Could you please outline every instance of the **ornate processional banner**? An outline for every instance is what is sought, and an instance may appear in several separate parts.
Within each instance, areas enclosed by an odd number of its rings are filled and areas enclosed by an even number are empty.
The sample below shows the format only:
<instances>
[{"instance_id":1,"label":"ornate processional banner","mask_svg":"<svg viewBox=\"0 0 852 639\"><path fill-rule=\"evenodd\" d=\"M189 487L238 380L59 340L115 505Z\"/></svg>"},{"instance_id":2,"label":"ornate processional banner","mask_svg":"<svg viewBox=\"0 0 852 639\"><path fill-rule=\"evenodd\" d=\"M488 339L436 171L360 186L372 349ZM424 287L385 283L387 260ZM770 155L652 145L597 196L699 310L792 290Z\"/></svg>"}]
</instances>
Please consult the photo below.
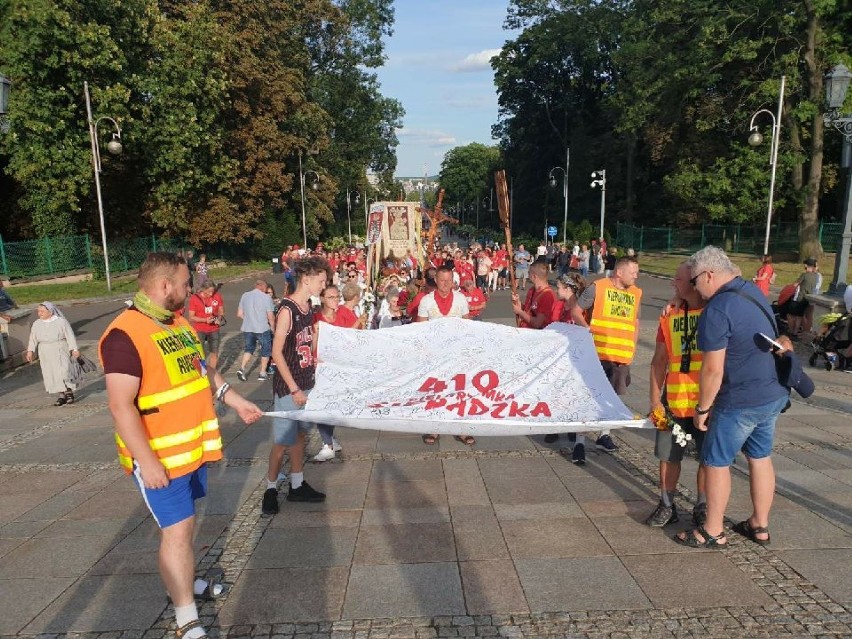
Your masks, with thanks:
<instances>
[{"instance_id":1,"label":"ornate processional banner","mask_svg":"<svg viewBox=\"0 0 852 639\"><path fill-rule=\"evenodd\" d=\"M647 421L635 417L614 392L599 363L589 330L559 323L544 330L520 329L496 324L450 318L380 330L364 331L322 324L319 333L316 383L304 410L266 414L273 416L358 428L421 433L464 434L479 436L519 435L590 431L623 427L648 427Z\"/></svg>"}]
</instances>

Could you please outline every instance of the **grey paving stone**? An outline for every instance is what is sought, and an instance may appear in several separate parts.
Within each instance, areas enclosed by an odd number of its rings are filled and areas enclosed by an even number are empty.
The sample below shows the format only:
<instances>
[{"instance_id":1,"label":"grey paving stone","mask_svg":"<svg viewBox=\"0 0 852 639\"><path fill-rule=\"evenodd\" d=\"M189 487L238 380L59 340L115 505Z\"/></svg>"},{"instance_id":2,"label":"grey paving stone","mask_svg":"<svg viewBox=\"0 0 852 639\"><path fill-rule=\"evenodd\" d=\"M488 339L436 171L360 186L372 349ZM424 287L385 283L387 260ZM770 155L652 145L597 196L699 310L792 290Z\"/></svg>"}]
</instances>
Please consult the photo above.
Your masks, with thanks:
<instances>
[{"instance_id":1,"label":"grey paving stone","mask_svg":"<svg viewBox=\"0 0 852 639\"><path fill-rule=\"evenodd\" d=\"M495 614L530 613L513 562L506 560L502 561L461 561L460 567L467 611L469 615L488 615Z\"/></svg>"},{"instance_id":2,"label":"grey paving stone","mask_svg":"<svg viewBox=\"0 0 852 639\"><path fill-rule=\"evenodd\" d=\"M494 510L490 503L485 505L473 504L457 504L451 503L450 506L451 517L453 522L483 520L496 520L496 515Z\"/></svg>"},{"instance_id":3,"label":"grey paving stone","mask_svg":"<svg viewBox=\"0 0 852 639\"><path fill-rule=\"evenodd\" d=\"M60 519L38 532L35 536L41 538L53 538L86 537L96 534L102 536L109 536L117 538L123 538L139 526L145 520L142 518L131 518L127 519L109 519L99 520L93 525L92 521L82 520Z\"/></svg>"},{"instance_id":4,"label":"grey paving stone","mask_svg":"<svg viewBox=\"0 0 852 639\"><path fill-rule=\"evenodd\" d=\"M495 520L472 520L470 521L453 521L453 527L457 556L460 561L471 560L494 559L509 558L509 553L500 528Z\"/></svg>"},{"instance_id":5,"label":"grey paving stone","mask_svg":"<svg viewBox=\"0 0 852 639\"><path fill-rule=\"evenodd\" d=\"M356 565L352 567L342 618L355 619L419 616L465 615L465 606L457 563L425 563L417 564L375 565L371 566Z\"/></svg>"},{"instance_id":6,"label":"grey paving stone","mask_svg":"<svg viewBox=\"0 0 852 639\"><path fill-rule=\"evenodd\" d=\"M380 509L364 509L362 516L361 525L368 526L395 524L422 523L444 523L450 521L449 507L441 506L420 508L404 508L396 510Z\"/></svg>"},{"instance_id":7,"label":"grey paving stone","mask_svg":"<svg viewBox=\"0 0 852 639\"><path fill-rule=\"evenodd\" d=\"M448 504L453 505L473 505L485 506L491 504L491 499L483 481L478 477L470 479L447 479L446 487Z\"/></svg>"},{"instance_id":8,"label":"grey paving stone","mask_svg":"<svg viewBox=\"0 0 852 639\"><path fill-rule=\"evenodd\" d=\"M852 601L852 580L849 576L849 570L840 568L852 566L852 549L845 548L841 549L814 549L781 551L776 553L781 559L836 601L848 603Z\"/></svg>"},{"instance_id":9,"label":"grey paving stone","mask_svg":"<svg viewBox=\"0 0 852 639\"><path fill-rule=\"evenodd\" d=\"M445 487L443 480L433 480L429 481L410 481L403 484L395 483L371 484L367 493L364 508L369 509L407 508L419 508L437 506L447 506L447 499Z\"/></svg>"},{"instance_id":10,"label":"grey paving stone","mask_svg":"<svg viewBox=\"0 0 852 639\"><path fill-rule=\"evenodd\" d=\"M0 538L0 558L8 554L17 547L27 540L23 538Z\"/></svg>"},{"instance_id":11,"label":"grey paving stone","mask_svg":"<svg viewBox=\"0 0 852 639\"><path fill-rule=\"evenodd\" d=\"M358 532L355 528L347 527L327 528L323 529L299 527L300 528L285 528L267 529L254 550L248 564L249 569L273 569L285 567L297 567L350 565Z\"/></svg>"},{"instance_id":12,"label":"grey paving stone","mask_svg":"<svg viewBox=\"0 0 852 639\"><path fill-rule=\"evenodd\" d=\"M31 539L18 546L14 553L0 559L0 579L52 577L74 577L82 575L92 567L117 541L114 537L101 537L90 536L84 537L49 539Z\"/></svg>"},{"instance_id":13,"label":"grey paving stone","mask_svg":"<svg viewBox=\"0 0 852 639\"><path fill-rule=\"evenodd\" d=\"M574 500L561 502L551 503L521 504L494 504L494 510L499 520L537 519L560 519L586 516Z\"/></svg>"},{"instance_id":14,"label":"grey paving stone","mask_svg":"<svg viewBox=\"0 0 852 639\"><path fill-rule=\"evenodd\" d=\"M435 445L431 446L424 444L420 436L388 437L383 433L379 437L375 448L376 452L385 453L424 453L438 451L440 447Z\"/></svg>"},{"instance_id":15,"label":"grey paving stone","mask_svg":"<svg viewBox=\"0 0 852 639\"><path fill-rule=\"evenodd\" d=\"M26 513L36 507L41 503L50 498L50 494L46 493L35 493L30 495L24 494L20 494L10 495L0 494L0 523L4 524L19 518Z\"/></svg>"},{"instance_id":16,"label":"grey paving stone","mask_svg":"<svg viewBox=\"0 0 852 639\"><path fill-rule=\"evenodd\" d=\"M666 553L692 553L696 551L676 543L672 538L681 528L692 528L691 513L680 512L681 526L668 526L663 529L649 527L631 517L600 517L594 519L594 523L600 533L618 556L631 555L662 555ZM652 510L648 510L644 516L650 515Z\"/></svg>"},{"instance_id":17,"label":"grey paving stone","mask_svg":"<svg viewBox=\"0 0 852 639\"><path fill-rule=\"evenodd\" d=\"M522 504L564 502L574 501L568 492L556 476L552 474L548 476L522 477L511 479L506 477L486 479L486 485L493 504Z\"/></svg>"},{"instance_id":18,"label":"grey paving stone","mask_svg":"<svg viewBox=\"0 0 852 639\"><path fill-rule=\"evenodd\" d=\"M349 569L339 567L290 568L275 570L247 570L243 572L219 614L218 623L223 626L244 624L281 623L310 620L323 620L336 619L340 617Z\"/></svg>"},{"instance_id":19,"label":"grey paving stone","mask_svg":"<svg viewBox=\"0 0 852 639\"><path fill-rule=\"evenodd\" d=\"M354 564L377 564L454 561L456 556L452 525L448 523L412 524L377 526L362 526L359 533L353 561Z\"/></svg>"},{"instance_id":20,"label":"grey paving stone","mask_svg":"<svg viewBox=\"0 0 852 639\"><path fill-rule=\"evenodd\" d=\"M640 484L632 477L628 476L618 477L609 476L585 479L562 478L572 497L582 504L587 501L615 500L619 501L626 500L631 501L652 499L656 496L656 492Z\"/></svg>"},{"instance_id":21,"label":"grey paving stone","mask_svg":"<svg viewBox=\"0 0 852 639\"><path fill-rule=\"evenodd\" d=\"M54 523L50 521L14 521L0 526L0 539L7 538L29 538L34 536L47 527Z\"/></svg>"},{"instance_id":22,"label":"grey paving stone","mask_svg":"<svg viewBox=\"0 0 852 639\"><path fill-rule=\"evenodd\" d=\"M530 611L535 612L585 610L621 610L650 608L651 603L617 557L585 557L581 558L539 559L514 560Z\"/></svg>"},{"instance_id":23,"label":"grey paving stone","mask_svg":"<svg viewBox=\"0 0 852 639\"><path fill-rule=\"evenodd\" d=\"M540 521L522 520L502 521L501 525L510 553L515 560L537 558L553 558L612 555L613 551L590 521L579 518Z\"/></svg>"},{"instance_id":24,"label":"grey paving stone","mask_svg":"<svg viewBox=\"0 0 852 639\"><path fill-rule=\"evenodd\" d=\"M312 487L326 493L327 497L325 501L316 503L298 502L286 502L286 492L282 492L279 496L281 513L286 515L291 512L329 511L359 509L365 506L366 483L336 484L326 487L317 474L308 470L306 474L306 478ZM260 503L258 499L257 508L260 509ZM315 480L315 474L319 480Z\"/></svg>"},{"instance_id":25,"label":"grey paving stone","mask_svg":"<svg viewBox=\"0 0 852 639\"><path fill-rule=\"evenodd\" d=\"M622 516L626 516L638 521L643 521L655 508L660 498L652 500L637 500L615 501L611 500L595 501L583 501L582 508L588 517L595 519L599 517Z\"/></svg>"},{"instance_id":26,"label":"grey paving stone","mask_svg":"<svg viewBox=\"0 0 852 639\"><path fill-rule=\"evenodd\" d=\"M656 606L662 608L670 607L674 601L680 607L692 607L711 608L733 606L755 606L772 605L772 599L757 586L750 577L735 566L722 554L717 552L694 552L690 553L643 556L627 556L621 558L632 577Z\"/></svg>"},{"instance_id":27,"label":"grey paving stone","mask_svg":"<svg viewBox=\"0 0 852 639\"><path fill-rule=\"evenodd\" d=\"M150 515L140 495L135 499L116 499L114 495L107 493L98 493L65 514L66 519L84 519L89 520L131 518L143 518Z\"/></svg>"},{"instance_id":28,"label":"grey paving stone","mask_svg":"<svg viewBox=\"0 0 852 639\"><path fill-rule=\"evenodd\" d=\"M815 514L802 509L791 509L773 513L770 522L773 550L820 548L852 548L852 535L844 531Z\"/></svg>"},{"instance_id":29,"label":"grey paving stone","mask_svg":"<svg viewBox=\"0 0 852 639\"><path fill-rule=\"evenodd\" d=\"M425 481L432 481L442 478L443 470L441 459L431 460L405 460L377 461L373 463L373 468L370 483L410 481L420 480Z\"/></svg>"},{"instance_id":30,"label":"grey paving stone","mask_svg":"<svg viewBox=\"0 0 852 639\"><path fill-rule=\"evenodd\" d=\"M310 484L314 485L314 477L318 480L321 478L324 485L330 487L334 485L358 482L367 482L371 477L373 462L367 461L341 461L336 459L332 462L317 463L309 464Z\"/></svg>"},{"instance_id":31,"label":"grey paving stone","mask_svg":"<svg viewBox=\"0 0 852 639\"><path fill-rule=\"evenodd\" d=\"M531 477L549 477L554 475L554 471L545 459L541 457L530 457L526 458L506 459L479 459L478 463L482 477L487 480L492 479L519 479Z\"/></svg>"},{"instance_id":32,"label":"grey paving stone","mask_svg":"<svg viewBox=\"0 0 852 639\"><path fill-rule=\"evenodd\" d=\"M336 527L352 527L356 528L360 525L362 510L326 510L324 511L288 511L285 516L277 516L272 518L269 524L269 528L280 528L303 527L313 528Z\"/></svg>"},{"instance_id":33,"label":"grey paving stone","mask_svg":"<svg viewBox=\"0 0 852 639\"><path fill-rule=\"evenodd\" d=\"M2 484L2 493L5 495L43 493L56 494L84 479L88 475L87 471L65 471L57 469L52 471L30 472L18 475ZM68 457L76 461L75 457ZM115 448L113 443L113 453Z\"/></svg>"},{"instance_id":34,"label":"grey paving stone","mask_svg":"<svg viewBox=\"0 0 852 639\"><path fill-rule=\"evenodd\" d=\"M472 481L477 480L481 481L481 475L478 463L475 458L457 458L453 459L446 459L442 460L444 477L448 483L456 481Z\"/></svg>"},{"instance_id":35,"label":"grey paving stone","mask_svg":"<svg viewBox=\"0 0 852 639\"><path fill-rule=\"evenodd\" d=\"M18 633L40 612L45 608L69 586L74 580L69 578L3 579L1 583L3 595L0 599L0 633L12 635Z\"/></svg>"},{"instance_id":36,"label":"grey paving stone","mask_svg":"<svg viewBox=\"0 0 852 639\"><path fill-rule=\"evenodd\" d=\"M23 632L30 634L50 632L100 632L150 628L165 606L165 593L158 575L119 575L115 576L87 576L77 581L30 623Z\"/></svg>"},{"instance_id":37,"label":"grey paving stone","mask_svg":"<svg viewBox=\"0 0 852 639\"><path fill-rule=\"evenodd\" d=\"M17 517L16 521L52 521L64 517L91 498L91 494L87 494L79 491L64 491L45 499L37 494L31 502L31 508Z\"/></svg>"}]
</instances>

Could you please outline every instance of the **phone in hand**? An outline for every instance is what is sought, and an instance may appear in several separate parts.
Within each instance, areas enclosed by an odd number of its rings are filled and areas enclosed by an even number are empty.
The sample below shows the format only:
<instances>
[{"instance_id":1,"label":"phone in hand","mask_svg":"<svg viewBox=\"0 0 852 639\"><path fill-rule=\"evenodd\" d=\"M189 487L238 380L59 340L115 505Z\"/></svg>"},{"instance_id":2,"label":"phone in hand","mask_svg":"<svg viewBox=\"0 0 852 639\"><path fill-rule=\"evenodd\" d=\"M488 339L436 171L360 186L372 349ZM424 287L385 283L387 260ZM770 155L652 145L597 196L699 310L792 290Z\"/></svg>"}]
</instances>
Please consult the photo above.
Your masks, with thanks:
<instances>
[{"instance_id":1,"label":"phone in hand","mask_svg":"<svg viewBox=\"0 0 852 639\"><path fill-rule=\"evenodd\" d=\"M779 352L785 350L784 346L774 339L765 334L760 333L761 337L762 337L768 342L770 346L770 350L774 352Z\"/></svg>"}]
</instances>

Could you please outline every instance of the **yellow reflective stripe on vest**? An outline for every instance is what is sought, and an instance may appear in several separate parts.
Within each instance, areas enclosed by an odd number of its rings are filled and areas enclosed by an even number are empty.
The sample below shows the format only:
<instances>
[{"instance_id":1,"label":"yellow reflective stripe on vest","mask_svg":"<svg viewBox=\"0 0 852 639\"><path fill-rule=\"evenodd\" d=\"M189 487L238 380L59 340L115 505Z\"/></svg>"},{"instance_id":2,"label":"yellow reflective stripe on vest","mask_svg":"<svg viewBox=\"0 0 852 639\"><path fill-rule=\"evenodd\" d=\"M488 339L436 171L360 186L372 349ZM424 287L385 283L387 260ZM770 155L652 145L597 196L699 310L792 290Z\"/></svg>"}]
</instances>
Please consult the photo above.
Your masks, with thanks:
<instances>
[{"instance_id":1,"label":"yellow reflective stripe on vest","mask_svg":"<svg viewBox=\"0 0 852 639\"><path fill-rule=\"evenodd\" d=\"M204 451L208 452L213 451L218 451L222 449L222 442L221 438L218 438L210 440L204 440L202 444Z\"/></svg>"},{"instance_id":2,"label":"yellow reflective stripe on vest","mask_svg":"<svg viewBox=\"0 0 852 639\"><path fill-rule=\"evenodd\" d=\"M133 462L132 457L124 455L119 452L119 462L122 467L132 471L133 466Z\"/></svg>"},{"instance_id":3,"label":"yellow reflective stripe on vest","mask_svg":"<svg viewBox=\"0 0 852 639\"><path fill-rule=\"evenodd\" d=\"M604 328L610 328L616 330L624 331L633 334L635 331L635 323L622 321L593 318L591 324L593 326Z\"/></svg>"},{"instance_id":4,"label":"yellow reflective stripe on vest","mask_svg":"<svg viewBox=\"0 0 852 639\"><path fill-rule=\"evenodd\" d=\"M633 350L628 351L615 348L599 347L596 349L599 356L609 355L615 357L622 357L628 359L632 359L634 352Z\"/></svg>"},{"instance_id":5,"label":"yellow reflective stripe on vest","mask_svg":"<svg viewBox=\"0 0 852 639\"><path fill-rule=\"evenodd\" d=\"M166 457L160 458L160 461L166 469L172 469L192 464L200 459L203 454L203 446L199 446L191 451L186 452Z\"/></svg>"},{"instance_id":6,"label":"yellow reflective stripe on vest","mask_svg":"<svg viewBox=\"0 0 852 639\"><path fill-rule=\"evenodd\" d=\"M152 450L156 451L201 439L203 432L215 431L218 427L218 421L215 419L211 420L206 420L197 426L181 432L156 438L150 439L149 444Z\"/></svg>"},{"instance_id":7,"label":"yellow reflective stripe on vest","mask_svg":"<svg viewBox=\"0 0 852 639\"><path fill-rule=\"evenodd\" d=\"M634 340L625 338L615 337L611 335L595 334L594 339L595 344L608 345L626 346L633 349L635 344Z\"/></svg>"},{"instance_id":8,"label":"yellow reflective stripe on vest","mask_svg":"<svg viewBox=\"0 0 852 639\"><path fill-rule=\"evenodd\" d=\"M667 403L670 409L685 409L694 408L697 404L697 398L673 399L667 399Z\"/></svg>"},{"instance_id":9,"label":"yellow reflective stripe on vest","mask_svg":"<svg viewBox=\"0 0 852 639\"><path fill-rule=\"evenodd\" d=\"M690 372L700 371L702 363L701 360L696 361L691 359L689 369ZM681 365L679 361L670 363L669 367L669 371L675 373L681 373Z\"/></svg>"},{"instance_id":10,"label":"yellow reflective stripe on vest","mask_svg":"<svg viewBox=\"0 0 852 639\"><path fill-rule=\"evenodd\" d=\"M164 404L182 399L209 388L209 381L207 377L203 376L189 383L164 391L145 396L140 396L137 402L139 409L144 411Z\"/></svg>"},{"instance_id":11,"label":"yellow reflective stripe on vest","mask_svg":"<svg viewBox=\"0 0 852 639\"><path fill-rule=\"evenodd\" d=\"M692 382L685 382L683 383L667 383L666 388L667 392L671 392L676 394L691 393L697 393L699 388L699 384Z\"/></svg>"}]
</instances>

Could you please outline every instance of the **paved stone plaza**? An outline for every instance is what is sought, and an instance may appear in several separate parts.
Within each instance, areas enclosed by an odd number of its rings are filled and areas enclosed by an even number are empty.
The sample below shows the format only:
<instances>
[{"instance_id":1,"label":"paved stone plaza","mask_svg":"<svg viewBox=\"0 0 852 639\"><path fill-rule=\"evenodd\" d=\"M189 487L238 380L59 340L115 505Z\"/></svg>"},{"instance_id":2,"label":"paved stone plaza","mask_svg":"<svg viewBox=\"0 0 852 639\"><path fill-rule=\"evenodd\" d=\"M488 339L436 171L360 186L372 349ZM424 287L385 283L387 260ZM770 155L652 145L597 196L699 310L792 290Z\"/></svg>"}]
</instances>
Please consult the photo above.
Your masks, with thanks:
<instances>
[{"instance_id":1,"label":"paved stone plaza","mask_svg":"<svg viewBox=\"0 0 852 639\"><path fill-rule=\"evenodd\" d=\"M338 432L345 451L338 460L306 467L307 481L330 496L324 504L281 503L281 513L272 519L260 515L268 446L268 423L245 427L231 414L223 420L226 460L210 468L210 496L202 502L197 544L199 574L223 574L234 586L227 596L200 609L213 637L394 638L476 636L529 637L733 637L852 636L852 375L815 371L820 391L809 405L798 401L780 420L774 459L780 481L771 524L773 545L763 549L732 533L725 551L690 550L674 543L670 536L689 525L696 462L684 463L681 522L662 531L641 525L658 500L651 430L618 430L619 451L611 456L588 449L586 466L574 466L567 451L538 437L483 438L471 449L447 437L427 448L418 436L351 430ZM37 366L6 373L0 385L0 635L108 639L156 639L173 636L173 622L156 568L157 531L136 490L118 468L102 378L90 381L74 406L54 408L44 392ZM647 301L641 342L627 404L637 412L647 412L648 367L655 331L655 307L667 294L666 284L643 277ZM748 482L740 463L728 515L735 522L749 513ZM510 322L507 293L496 294L485 316L492 321ZM233 325L223 348L226 374L242 343ZM251 381L239 386L269 408L270 386ZM91 315L108 317L121 303L102 303ZM82 335L84 351L93 355L95 334ZM225 287L235 298L246 286L242 283Z\"/></svg>"}]
</instances>

